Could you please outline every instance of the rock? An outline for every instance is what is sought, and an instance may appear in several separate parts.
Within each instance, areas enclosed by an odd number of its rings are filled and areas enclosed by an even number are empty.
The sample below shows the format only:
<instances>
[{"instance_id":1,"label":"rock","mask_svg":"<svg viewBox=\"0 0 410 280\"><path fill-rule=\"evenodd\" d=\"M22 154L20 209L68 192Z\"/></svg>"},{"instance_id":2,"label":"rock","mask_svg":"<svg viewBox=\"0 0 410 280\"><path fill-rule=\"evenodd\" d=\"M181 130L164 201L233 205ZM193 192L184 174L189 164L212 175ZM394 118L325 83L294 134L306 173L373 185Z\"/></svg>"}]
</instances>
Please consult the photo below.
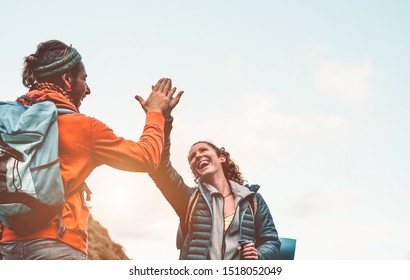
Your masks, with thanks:
<instances>
[{"instance_id":1,"label":"rock","mask_svg":"<svg viewBox=\"0 0 410 280\"><path fill-rule=\"evenodd\" d=\"M128 260L130 259L125 253L122 246L111 239L109 235L108 230L104 227L90 215L88 227L88 260Z\"/></svg>"}]
</instances>

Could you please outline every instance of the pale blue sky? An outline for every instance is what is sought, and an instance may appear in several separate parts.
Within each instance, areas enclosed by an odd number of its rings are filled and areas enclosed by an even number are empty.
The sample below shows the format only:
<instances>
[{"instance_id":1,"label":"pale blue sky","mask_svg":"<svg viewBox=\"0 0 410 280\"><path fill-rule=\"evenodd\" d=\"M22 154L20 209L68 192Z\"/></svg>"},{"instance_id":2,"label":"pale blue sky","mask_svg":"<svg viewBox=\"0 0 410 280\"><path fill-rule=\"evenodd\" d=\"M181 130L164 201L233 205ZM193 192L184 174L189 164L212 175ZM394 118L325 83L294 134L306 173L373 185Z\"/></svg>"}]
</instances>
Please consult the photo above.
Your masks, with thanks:
<instances>
[{"instance_id":1,"label":"pale blue sky","mask_svg":"<svg viewBox=\"0 0 410 280\"><path fill-rule=\"evenodd\" d=\"M304 260L317 259L410 259L410 215L409 112L408 75L410 71L410 1L131 1L0 1L0 27L1 35L0 70L2 99L12 100L26 91L20 81L23 57L34 52L38 43L51 39L59 39L77 48L83 57L92 93L83 103L81 112L102 120L120 135L135 140L140 136L145 116L133 97L136 93L147 97L151 85L162 77L171 77L178 88L185 91L180 104L175 110L175 128L173 132L172 160L187 182L193 183L186 158L190 145L197 140L211 140L227 149L240 167L249 182L261 184L261 192L270 208L280 235L298 239L296 258ZM133 174L102 167L94 172L87 182L93 190L92 213L110 232L114 240L124 245L127 253L135 259L176 259L178 254L175 245L175 235L178 219L146 174Z\"/></svg>"}]
</instances>

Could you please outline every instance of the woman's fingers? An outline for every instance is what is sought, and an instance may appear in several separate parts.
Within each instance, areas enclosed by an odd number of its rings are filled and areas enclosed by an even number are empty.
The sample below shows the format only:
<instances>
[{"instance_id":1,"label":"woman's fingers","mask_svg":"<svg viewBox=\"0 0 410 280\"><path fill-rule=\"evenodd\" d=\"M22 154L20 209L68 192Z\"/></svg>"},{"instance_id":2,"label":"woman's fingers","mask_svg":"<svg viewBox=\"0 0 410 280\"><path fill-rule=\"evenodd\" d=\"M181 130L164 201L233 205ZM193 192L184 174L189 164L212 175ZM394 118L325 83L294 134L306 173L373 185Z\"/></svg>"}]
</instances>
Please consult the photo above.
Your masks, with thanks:
<instances>
[{"instance_id":1,"label":"woman's fingers","mask_svg":"<svg viewBox=\"0 0 410 280\"><path fill-rule=\"evenodd\" d=\"M259 259L259 255L257 249L255 248L255 244L252 242L251 242L244 245L242 254L243 254L244 259Z\"/></svg>"}]
</instances>

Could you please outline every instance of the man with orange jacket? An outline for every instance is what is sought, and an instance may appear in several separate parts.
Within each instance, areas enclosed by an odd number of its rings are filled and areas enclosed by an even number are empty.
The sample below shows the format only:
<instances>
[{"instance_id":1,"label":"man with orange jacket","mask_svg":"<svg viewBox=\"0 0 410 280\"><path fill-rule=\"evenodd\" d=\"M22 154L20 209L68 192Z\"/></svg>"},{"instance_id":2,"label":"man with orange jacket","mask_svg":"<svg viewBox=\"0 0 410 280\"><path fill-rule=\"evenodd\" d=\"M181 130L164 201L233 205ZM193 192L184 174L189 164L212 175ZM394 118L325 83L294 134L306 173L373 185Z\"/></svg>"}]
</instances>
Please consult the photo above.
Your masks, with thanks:
<instances>
[{"instance_id":1,"label":"man with orange jacket","mask_svg":"<svg viewBox=\"0 0 410 280\"><path fill-rule=\"evenodd\" d=\"M29 88L28 97L40 101L50 100L56 104L57 108L70 109L76 113L58 115L60 169L65 191L67 193L80 189L86 179L96 167L104 164L117 169L135 172L153 172L159 165L164 143L164 114L176 106L183 92L181 91L174 97L176 87L172 88L172 80L165 78L159 80L156 85L152 87L152 92L146 100L139 96L135 97L146 113L146 120L142 134L137 142L118 137L108 126L96 119L80 113L79 108L83 100L91 91L86 82L87 74L80 55L76 49L56 40L51 40L38 45L36 53L30 55L25 58L23 73L23 84ZM65 202L62 213L56 216L47 226L32 234L25 236L20 236L4 225L1 243L3 259L87 259L87 226L89 214L89 210L85 203L84 192L78 191L68 197ZM20 97L17 101L30 105L31 101Z\"/></svg>"}]
</instances>

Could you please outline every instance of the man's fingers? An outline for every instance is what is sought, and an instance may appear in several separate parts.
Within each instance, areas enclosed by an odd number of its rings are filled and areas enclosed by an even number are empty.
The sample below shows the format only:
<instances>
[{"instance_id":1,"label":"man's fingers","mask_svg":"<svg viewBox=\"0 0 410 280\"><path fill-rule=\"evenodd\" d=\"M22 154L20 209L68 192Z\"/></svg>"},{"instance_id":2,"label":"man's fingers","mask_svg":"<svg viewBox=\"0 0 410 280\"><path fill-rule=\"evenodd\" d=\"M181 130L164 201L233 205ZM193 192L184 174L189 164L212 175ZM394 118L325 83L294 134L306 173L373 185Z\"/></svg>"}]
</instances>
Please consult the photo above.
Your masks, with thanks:
<instances>
[{"instance_id":1,"label":"man's fingers","mask_svg":"<svg viewBox=\"0 0 410 280\"><path fill-rule=\"evenodd\" d=\"M159 86L158 90L162 92L164 92L164 87L165 89L168 83L169 85L169 79L165 78L163 78ZM168 91L168 89L165 90Z\"/></svg>"},{"instance_id":2,"label":"man's fingers","mask_svg":"<svg viewBox=\"0 0 410 280\"><path fill-rule=\"evenodd\" d=\"M172 79L169 79L168 82L168 92L172 87Z\"/></svg>"},{"instance_id":3,"label":"man's fingers","mask_svg":"<svg viewBox=\"0 0 410 280\"><path fill-rule=\"evenodd\" d=\"M145 103L145 101L141 96L137 95L136 94L135 99L141 104Z\"/></svg>"},{"instance_id":4,"label":"man's fingers","mask_svg":"<svg viewBox=\"0 0 410 280\"><path fill-rule=\"evenodd\" d=\"M177 88L172 88L172 80L168 78L161 78L157 83L152 89L154 91L159 91L163 93L165 93L166 96L171 96L175 93L176 89Z\"/></svg>"},{"instance_id":5,"label":"man's fingers","mask_svg":"<svg viewBox=\"0 0 410 280\"><path fill-rule=\"evenodd\" d=\"M153 92L154 91L157 91L160 87L162 83L164 80L164 78L160 78L162 79L159 79L155 86L152 87Z\"/></svg>"},{"instance_id":6,"label":"man's fingers","mask_svg":"<svg viewBox=\"0 0 410 280\"><path fill-rule=\"evenodd\" d=\"M142 108L145 112L147 111L145 107L145 101L141 96L137 95L136 94L135 98L140 104Z\"/></svg>"},{"instance_id":7,"label":"man's fingers","mask_svg":"<svg viewBox=\"0 0 410 280\"><path fill-rule=\"evenodd\" d=\"M165 79L167 80L164 87L163 94L164 92L167 97L168 97L171 91L170 88L171 90L172 84L172 80L170 79Z\"/></svg>"}]
</instances>

